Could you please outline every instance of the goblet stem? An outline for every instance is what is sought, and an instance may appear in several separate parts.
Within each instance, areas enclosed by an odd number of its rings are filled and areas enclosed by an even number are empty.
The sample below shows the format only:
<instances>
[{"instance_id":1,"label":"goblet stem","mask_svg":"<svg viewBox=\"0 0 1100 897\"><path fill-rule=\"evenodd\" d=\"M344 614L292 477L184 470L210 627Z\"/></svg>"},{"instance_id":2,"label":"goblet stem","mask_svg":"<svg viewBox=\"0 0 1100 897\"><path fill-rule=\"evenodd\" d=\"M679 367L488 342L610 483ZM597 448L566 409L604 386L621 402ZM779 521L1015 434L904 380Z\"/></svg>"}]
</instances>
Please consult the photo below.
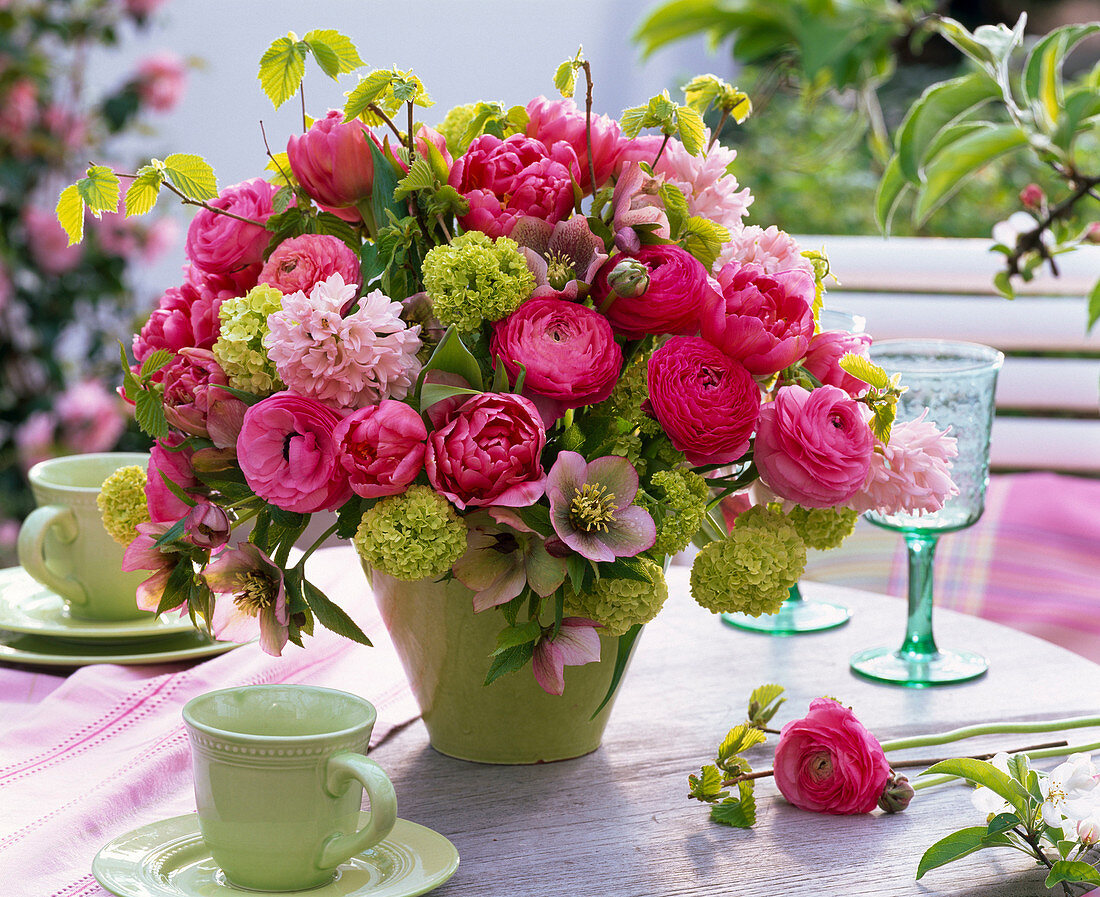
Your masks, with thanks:
<instances>
[{"instance_id":1,"label":"goblet stem","mask_svg":"<svg viewBox=\"0 0 1100 897\"><path fill-rule=\"evenodd\" d=\"M933 635L932 624L933 598L933 563L938 537L935 533L910 531L904 533L908 552L908 616L906 633L899 654L908 661L920 663L934 660L939 654Z\"/></svg>"}]
</instances>

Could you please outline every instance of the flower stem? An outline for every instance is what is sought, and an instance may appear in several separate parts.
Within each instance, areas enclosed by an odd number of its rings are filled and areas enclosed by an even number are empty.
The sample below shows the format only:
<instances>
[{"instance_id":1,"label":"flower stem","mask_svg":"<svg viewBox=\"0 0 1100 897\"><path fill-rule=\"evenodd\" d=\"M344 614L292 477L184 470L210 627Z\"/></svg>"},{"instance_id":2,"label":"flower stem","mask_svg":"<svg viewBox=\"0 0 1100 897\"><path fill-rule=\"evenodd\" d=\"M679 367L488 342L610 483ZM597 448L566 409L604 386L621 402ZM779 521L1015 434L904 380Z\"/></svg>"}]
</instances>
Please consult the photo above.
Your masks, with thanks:
<instances>
[{"instance_id":1,"label":"flower stem","mask_svg":"<svg viewBox=\"0 0 1100 897\"><path fill-rule=\"evenodd\" d=\"M303 556L299 559L298 566L304 565L305 561L332 535L335 534L339 526L338 522L332 525L304 552Z\"/></svg>"},{"instance_id":2,"label":"flower stem","mask_svg":"<svg viewBox=\"0 0 1100 897\"><path fill-rule=\"evenodd\" d=\"M597 190L593 150L592 143L592 127L591 123L593 100L593 80L589 63L586 59L581 65L586 77L586 141L587 157L592 191Z\"/></svg>"},{"instance_id":3,"label":"flower stem","mask_svg":"<svg viewBox=\"0 0 1100 897\"><path fill-rule=\"evenodd\" d=\"M1077 745L1022 751L1030 760L1064 756L1076 753L1090 753L1100 749L1100 741ZM913 789L918 790L959 781L959 777L950 775L936 775L938 776L923 777L912 783Z\"/></svg>"},{"instance_id":4,"label":"flower stem","mask_svg":"<svg viewBox=\"0 0 1100 897\"><path fill-rule=\"evenodd\" d=\"M1095 727L1100 727L1100 716L1089 716L1029 723L1025 722L1014 722L983 724L961 728L942 733L881 742L884 752L943 744L974 737L995 734L1017 734L1055 732L1067 729Z\"/></svg>"}]
</instances>

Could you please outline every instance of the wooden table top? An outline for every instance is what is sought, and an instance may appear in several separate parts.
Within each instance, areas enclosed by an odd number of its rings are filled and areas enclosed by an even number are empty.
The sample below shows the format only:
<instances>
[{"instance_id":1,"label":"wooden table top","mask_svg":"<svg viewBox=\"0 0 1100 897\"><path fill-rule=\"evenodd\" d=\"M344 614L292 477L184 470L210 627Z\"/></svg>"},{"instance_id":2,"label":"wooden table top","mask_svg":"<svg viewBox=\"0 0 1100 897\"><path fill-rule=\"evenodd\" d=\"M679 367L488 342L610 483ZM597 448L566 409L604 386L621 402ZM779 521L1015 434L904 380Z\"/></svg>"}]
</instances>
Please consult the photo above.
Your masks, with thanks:
<instances>
[{"instance_id":1,"label":"wooden table top","mask_svg":"<svg viewBox=\"0 0 1100 897\"><path fill-rule=\"evenodd\" d=\"M859 649L901 642L906 614L902 600L815 583L804 584L804 594L847 603L854 611L850 624L831 632L783 638L737 631L699 607L689 598L686 568L670 570L670 598L660 617L645 629L599 750L580 759L529 767L488 766L451 759L433 752L419 721L371 753L389 772L399 796L399 815L445 833L461 852L461 868L438 896L484 897L735 895L956 895L970 897L1036 897L1047 894L1041 873L1024 855L1007 849L983 851L914 880L918 861L925 849L951 831L982 822L963 785L922 790L904 814L839 817L807 813L787 805L769 778L757 783L758 825L752 830L737 830L709 822L707 806L687 799L687 776L711 760L727 729L743 720L750 690L769 681L784 685L788 699L774 723L803 716L812 697L830 695L842 701L882 740L991 721L1061 718L1098 712L1090 700L1100 682L1100 666L1049 643L984 620L937 609L933 623L940 646L977 649L992 661L989 674L965 685L916 690L874 684L849 673L848 657ZM1055 737L1015 735L890 756L935 756L1023 746ZM775 737L749 755L755 769L770 767ZM1066 733L1071 744L1100 739L1095 729Z\"/></svg>"}]
</instances>

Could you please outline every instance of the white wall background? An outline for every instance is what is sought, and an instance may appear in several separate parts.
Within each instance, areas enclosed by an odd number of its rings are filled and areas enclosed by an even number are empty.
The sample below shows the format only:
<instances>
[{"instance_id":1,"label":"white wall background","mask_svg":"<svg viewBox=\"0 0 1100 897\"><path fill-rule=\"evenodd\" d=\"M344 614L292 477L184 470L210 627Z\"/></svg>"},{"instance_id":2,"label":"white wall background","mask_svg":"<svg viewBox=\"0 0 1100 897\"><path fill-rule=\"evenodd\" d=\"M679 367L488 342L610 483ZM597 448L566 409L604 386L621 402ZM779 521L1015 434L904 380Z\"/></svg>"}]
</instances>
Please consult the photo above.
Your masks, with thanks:
<instances>
[{"instance_id":1,"label":"white wall background","mask_svg":"<svg viewBox=\"0 0 1100 897\"><path fill-rule=\"evenodd\" d=\"M552 79L556 66L582 46L595 74L595 110L617 117L623 108L639 104L666 87L674 91L692 75L708 71L730 79L729 53L708 54L702 39L681 43L644 60L630 36L653 3L636 0L281 0L167 0L152 29L125 41L121 51L93 59L89 80L92 90L124 80L140 58L163 48L202 62L191 72L185 100L170 113L152 118L157 133L117 146L116 162L131 165L139 149L159 158L170 152L197 152L213 165L222 187L262 173L266 160L259 124L262 120L274 153L285 148L286 138L302 126L296 98L275 112L256 79L260 57L272 40L294 30L299 36L314 28L336 28L352 38L369 69L396 66L418 75L437 105L418 112L418 120L435 125L453 105L483 100L519 105L540 94L555 96ZM355 85L354 73L334 83L309 60L305 83L307 110L315 117L343 103L343 94ZM139 288L156 294L179 281L183 236L190 210L178 209L173 213L181 221L179 246L161 262L141 274Z\"/></svg>"}]
</instances>

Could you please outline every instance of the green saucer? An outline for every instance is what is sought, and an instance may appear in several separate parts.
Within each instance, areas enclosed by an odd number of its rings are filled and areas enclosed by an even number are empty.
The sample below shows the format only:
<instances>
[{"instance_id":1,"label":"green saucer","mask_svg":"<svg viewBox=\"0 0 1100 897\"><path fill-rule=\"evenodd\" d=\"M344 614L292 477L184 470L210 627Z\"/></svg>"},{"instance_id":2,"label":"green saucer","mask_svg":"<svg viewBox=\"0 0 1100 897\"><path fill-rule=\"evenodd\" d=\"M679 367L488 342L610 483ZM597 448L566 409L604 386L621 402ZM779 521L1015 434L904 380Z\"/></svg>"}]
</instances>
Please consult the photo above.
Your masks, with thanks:
<instances>
[{"instance_id":1,"label":"green saucer","mask_svg":"<svg viewBox=\"0 0 1100 897\"><path fill-rule=\"evenodd\" d=\"M102 887L119 897L239 897L243 893L264 897L272 892L242 891L226 882L200 837L196 813L160 821L134 830L115 839L98 852L91 869ZM279 892L308 894L312 897L414 897L427 893L447 881L459 866L459 855L449 840L432 830L400 818L386 839L341 865L333 882L305 892ZM360 825L364 825L370 814L362 813Z\"/></svg>"},{"instance_id":2,"label":"green saucer","mask_svg":"<svg viewBox=\"0 0 1100 897\"><path fill-rule=\"evenodd\" d=\"M40 666L76 667L104 663L127 665L156 664L197 659L224 653L240 646L237 642L213 641L192 629L190 633L146 641L106 642L72 642L0 630L0 662Z\"/></svg>"}]
</instances>

